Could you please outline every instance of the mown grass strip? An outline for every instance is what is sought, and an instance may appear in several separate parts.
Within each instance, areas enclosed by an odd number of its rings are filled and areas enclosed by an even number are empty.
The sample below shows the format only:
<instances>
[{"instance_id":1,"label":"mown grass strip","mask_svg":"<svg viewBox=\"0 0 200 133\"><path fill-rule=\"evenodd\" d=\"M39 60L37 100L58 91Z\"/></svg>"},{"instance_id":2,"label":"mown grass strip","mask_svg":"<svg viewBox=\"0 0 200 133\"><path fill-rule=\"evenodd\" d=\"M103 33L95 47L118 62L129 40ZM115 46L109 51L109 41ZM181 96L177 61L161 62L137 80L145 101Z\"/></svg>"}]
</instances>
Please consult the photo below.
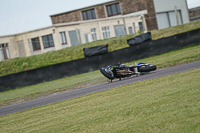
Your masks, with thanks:
<instances>
[{"instance_id":1,"label":"mown grass strip","mask_svg":"<svg viewBox=\"0 0 200 133\"><path fill-rule=\"evenodd\" d=\"M53 93L60 93L63 91L72 90L90 86L93 85L105 82L104 78L102 76L98 71L93 71L95 72L91 72L87 73L64 78L52 81L42 83L35 85L30 86L7 91L3 92L0 93L0 107L16 103L18 103L29 100L35 99L40 97L49 95Z\"/></svg>"},{"instance_id":2,"label":"mown grass strip","mask_svg":"<svg viewBox=\"0 0 200 133\"><path fill-rule=\"evenodd\" d=\"M57 132L61 133L74 132L105 132L109 133L134 132L140 133L151 132L155 133L160 132L200 132L200 105L199 107L200 99L200 75L200 69L194 69L189 71L154 79L127 85L98 93L94 93L89 95L44 106L4 116L0 116L0 131L9 133L14 132L16 133L21 132Z\"/></svg>"},{"instance_id":3,"label":"mown grass strip","mask_svg":"<svg viewBox=\"0 0 200 133\"><path fill-rule=\"evenodd\" d=\"M17 103L33 99L40 97L49 95L53 93L58 93L64 91L76 89L89 86L91 85L98 84L103 82L107 82L105 77L98 70L91 72L87 73L73 76L53 81L46 82L36 85L26 87L8 91L0 93L0 107L15 103ZM124 63L128 65L129 65L141 62L148 62L152 64L157 65L159 69L166 67L169 67L177 65L191 62L200 60L200 45L195 45L190 47L189 47L179 50L174 51L160 55L147 58L135 61L133 61L129 63ZM112 64L110 65L114 65L116 64Z\"/></svg>"},{"instance_id":4,"label":"mown grass strip","mask_svg":"<svg viewBox=\"0 0 200 133\"><path fill-rule=\"evenodd\" d=\"M196 45L194 45L177 50L176 50L166 53L159 55L154 56L142 59L135 61L133 61L125 64L129 65L134 64L136 63L134 62L148 62L152 64L154 64L159 68L163 68L170 67L178 65L192 62L200 60L200 44Z\"/></svg>"},{"instance_id":5,"label":"mown grass strip","mask_svg":"<svg viewBox=\"0 0 200 133\"><path fill-rule=\"evenodd\" d=\"M77 59L84 58L83 48L107 44L109 44L109 51L113 51L127 47L129 47L126 40L131 38L137 34L133 34L135 35L122 36L104 40L100 40L93 42L75 46L56 51L52 51L47 53L42 54L28 57L25 57L17 58L0 62L0 76L6 75L10 74L24 71L42 67L50 65L69 61ZM160 38L166 37L185 32L200 28L200 21L196 21L198 22L195 22L179 26L171 27L166 29L158 30L151 31L153 40Z\"/></svg>"}]
</instances>

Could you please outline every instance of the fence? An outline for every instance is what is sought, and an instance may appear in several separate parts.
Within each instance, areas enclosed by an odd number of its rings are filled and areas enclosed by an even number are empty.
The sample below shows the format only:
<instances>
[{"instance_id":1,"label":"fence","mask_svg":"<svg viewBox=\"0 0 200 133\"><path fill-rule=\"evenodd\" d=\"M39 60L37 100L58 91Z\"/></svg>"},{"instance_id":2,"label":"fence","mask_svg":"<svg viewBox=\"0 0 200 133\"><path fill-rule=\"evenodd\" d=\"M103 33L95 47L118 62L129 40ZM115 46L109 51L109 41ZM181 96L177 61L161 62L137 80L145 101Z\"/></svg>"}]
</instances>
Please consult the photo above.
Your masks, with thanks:
<instances>
[{"instance_id":1,"label":"fence","mask_svg":"<svg viewBox=\"0 0 200 133\"><path fill-rule=\"evenodd\" d=\"M5 76L0 77L0 91L4 91L8 88L12 89L36 84L46 81L48 81L58 79L63 77L68 76L74 75L96 70L103 66L112 65L116 64L119 62L128 62L155 55L157 55L174 50L193 44L199 44L200 42L200 29L196 29L198 30L195 30L180 34L169 37L163 38L142 43L135 46L130 47L118 50L105 54L76 60L63 63L57 64L36 69L22 72Z\"/></svg>"}]
</instances>

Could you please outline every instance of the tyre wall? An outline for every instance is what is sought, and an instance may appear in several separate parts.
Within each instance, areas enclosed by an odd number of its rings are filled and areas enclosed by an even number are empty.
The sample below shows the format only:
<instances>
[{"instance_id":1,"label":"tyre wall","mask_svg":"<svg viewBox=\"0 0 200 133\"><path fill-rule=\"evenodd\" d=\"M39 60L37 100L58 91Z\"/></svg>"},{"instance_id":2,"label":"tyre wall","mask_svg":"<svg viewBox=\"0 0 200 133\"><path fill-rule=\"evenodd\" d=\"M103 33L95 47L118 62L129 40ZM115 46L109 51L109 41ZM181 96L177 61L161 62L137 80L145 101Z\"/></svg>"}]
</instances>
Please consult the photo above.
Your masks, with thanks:
<instances>
[{"instance_id":1,"label":"tyre wall","mask_svg":"<svg viewBox=\"0 0 200 133\"><path fill-rule=\"evenodd\" d=\"M8 89L13 89L21 87L23 87L40 83L61 78L68 76L79 74L99 69L100 67L104 67L110 65L114 65L120 62L128 62L139 59L149 57L154 55L158 55L164 53L184 47L193 44L200 44L200 29L196 29L198 30L195 30L176 35L146 42L130 47L118 50L101 55L89 57L84 58L63 63L53 65L40 68L9 75L0 77L0 92L4 91Z\"/></svg>"}]
</instances>

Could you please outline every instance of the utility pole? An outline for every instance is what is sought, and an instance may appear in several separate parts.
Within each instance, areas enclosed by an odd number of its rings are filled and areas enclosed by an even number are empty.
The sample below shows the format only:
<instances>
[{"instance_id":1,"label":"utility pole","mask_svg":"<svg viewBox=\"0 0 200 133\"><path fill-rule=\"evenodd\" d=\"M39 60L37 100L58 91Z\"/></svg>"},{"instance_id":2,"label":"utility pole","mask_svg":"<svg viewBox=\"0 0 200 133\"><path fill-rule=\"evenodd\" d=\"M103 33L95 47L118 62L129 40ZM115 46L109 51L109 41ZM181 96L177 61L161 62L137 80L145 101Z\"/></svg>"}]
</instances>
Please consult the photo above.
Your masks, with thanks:
<instances>
[{"instance_id":1,"label":"utility pole","mask_svg":"<svg viewBox=\"0 0 200 133\"><path fill-rule=\"evenodd\" d=\"M176 16L177 26L179 26L179 22L178 17L177 7L175 5L175 12Z\"/></svg>"}]
</instances>

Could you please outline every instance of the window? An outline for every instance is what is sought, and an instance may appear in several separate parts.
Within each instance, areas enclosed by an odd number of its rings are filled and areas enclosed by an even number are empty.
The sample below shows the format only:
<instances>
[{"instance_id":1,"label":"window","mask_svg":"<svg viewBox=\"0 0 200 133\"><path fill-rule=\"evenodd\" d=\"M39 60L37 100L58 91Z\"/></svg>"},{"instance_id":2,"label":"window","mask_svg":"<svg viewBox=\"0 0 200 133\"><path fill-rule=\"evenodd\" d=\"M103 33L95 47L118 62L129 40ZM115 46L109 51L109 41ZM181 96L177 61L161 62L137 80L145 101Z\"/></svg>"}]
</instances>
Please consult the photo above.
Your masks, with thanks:
<instances>
[{"instance_id":1,"label":"window","mask_svg":"<svg viewBox=\"0 0 200 133\"><path fill-rule=\"evenodd\" d=\"M96 16L95 9L89 9L91 10L82 11L82 14L83 20L87 20L96 19Z\"/></svg>"},{"instance_id":2,"label":"window","mask_svg":"<svg viewBox=\"0 0 200 133\"><path fill-rule=\"evenodd\" d=\"M54 44L53 37L50 33L50 35L42 36L44 48L53 47L54 47Z\"/></svg>"},{"instance_id":3,"label":"window","mask_svg":"<svg viewBox=\"0 0 200 133\"><path fill-rule=\"evenodd\" d=\"M60 36L62 45L68 44L67 43L65 32L60 32Z\"/></svg>"},{"instance_id":4,"label":"window","mask_svg":"<svg viewBox=\"0 0 200 133\"><path fill-rule=\"evenodd\" d=\"M109 27L103 27L102 30L104 39L107 39L111 37L110 34L110 32Z\"/></svg>"},{"instance_id":5,"label":"window","mask_svg":"<svg viewBox=\"0 0 200 133\"><path fill-rule=\"evenodd\" d=\"M1 60L6 60L10 58L8 46L8 43L4 43L6 44L0 44L0 54Z\"/></svg>"},{"instance_id":6,"label":"window","mask_svg":"<svg viewBox=\"0 0 200 133\"><path fill-rule=\"evenodd\" d=\"M31 39L33 50L34 51L42 49L41 48L39 40L39 37Z\"/></svg>"},{"instance_id":7,"label":"window","mask_svg":"<svg viewBox=\"0 0 200 133\"><path fill-rule=\"evenodd\" d=\"M91 28L91 33L93 41L96 41L97 40L96 29L97 28L93 28L92 30Z\"/></svg>"},{"instance_id":8,"label":"window","mask_svg":"<svg viewBox=\"0 0 200 133\"><path fill-rule=\"evenodd\" d=\"M108 5L106 6L108 17L117 15L121 14L121 11L119 3L114 4Z\"/></svg>"}]
</instances>

